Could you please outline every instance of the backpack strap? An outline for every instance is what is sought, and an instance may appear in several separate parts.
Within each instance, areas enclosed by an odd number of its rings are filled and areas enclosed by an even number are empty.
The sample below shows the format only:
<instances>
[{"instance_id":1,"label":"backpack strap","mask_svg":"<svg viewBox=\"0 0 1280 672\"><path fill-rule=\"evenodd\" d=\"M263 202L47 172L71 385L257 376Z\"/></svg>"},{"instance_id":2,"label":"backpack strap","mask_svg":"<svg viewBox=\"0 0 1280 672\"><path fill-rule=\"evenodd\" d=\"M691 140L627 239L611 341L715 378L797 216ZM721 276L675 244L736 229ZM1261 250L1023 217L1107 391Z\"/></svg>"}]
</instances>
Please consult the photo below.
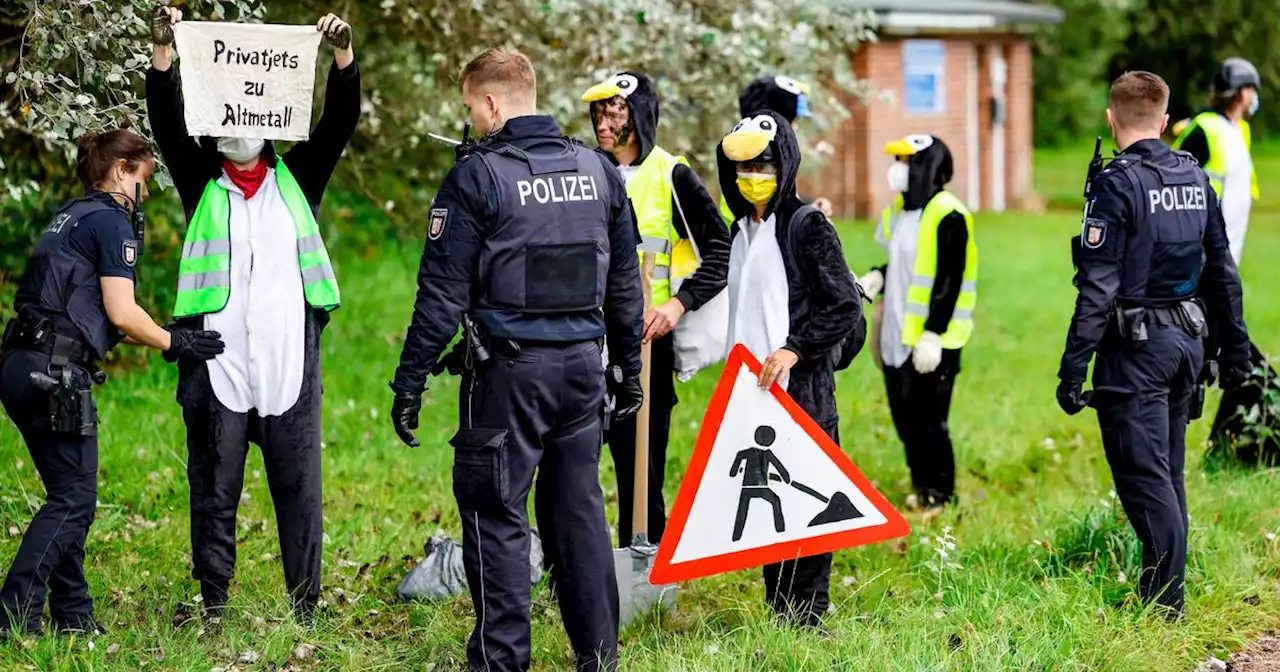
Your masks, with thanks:
<instances>
[{"instance_id":1,"label":"backpack strap","mask_svg":"<svg viewBox=\"0 0 1280 672\"><path fill-rule=\"evenodd\" d=\"M786 236L786 243L784 252L788 257L788 262L795 268L800 268L800 240L797 231L799 222L803 222L805 218L815 213L822 213L819 209L812 205L806 204L797 209L792 215L788 222Z\"/></svg>"}]
</instances>

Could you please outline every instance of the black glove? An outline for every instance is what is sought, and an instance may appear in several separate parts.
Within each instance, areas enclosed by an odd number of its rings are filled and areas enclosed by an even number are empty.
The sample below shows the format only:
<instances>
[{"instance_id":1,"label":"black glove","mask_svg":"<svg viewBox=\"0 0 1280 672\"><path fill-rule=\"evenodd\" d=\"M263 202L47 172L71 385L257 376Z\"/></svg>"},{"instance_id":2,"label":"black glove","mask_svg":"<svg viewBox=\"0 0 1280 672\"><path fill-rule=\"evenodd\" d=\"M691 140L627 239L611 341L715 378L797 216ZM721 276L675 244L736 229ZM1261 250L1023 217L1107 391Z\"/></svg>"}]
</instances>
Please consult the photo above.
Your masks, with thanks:
<instances>
[{"instance_id":1,"label":"black glove","mask_svg":"<svg viewBox=\"0 0 1280 672\"><path fill-rule=\"evenodd\" d=\"M400 440L410 447L417 447L419 442L411 431L419 428L419 415L421 408L421 393L397 391L394 398L391 413L392 424Z\"/></svg>"},{"instance_id":2,"label":"black glove","mask_svg":"<svg viewBox=\"0 0 1280 672\"><path fill-rule=\"evenodd\" d=\"M349 25L340 19L335 17L333 23L324 34L324 40L334 48L339 50L346 49L350 46L352 33Z\"/></svg>"},{"instance_id":3,"label":"black glove","mask_svg":"<svg viewBox=\"0 0 1280 672\"><path fill-rule=\"evenodd\" d=\"M1224 391L1228 391L1238 389L1248 381L1252 374L1252 370L1245 366L1228 366L1221 371L1220 382L1220 388Z\"/></svg>"},{"instance_id":4,"label":"black glove","mask_svg":"<svg viewBox=\"0 0 1280 672\"><path fill-rule=\"evenodd\" d=\"M226 349L219 332L202 330L178 329L169 329L171 340L170 348L165 353L166 359L188 358L198 360L208 360L222 353Z\"/></svg>"},{"instance_id":5,"label":"black glove","mask_svg":"<svg viewBox=\"0 0 1280 672\"><path fill-rule=\"evenodd\" d=\"M639 376L633 376L622 378L619 374L617 378L609 375L608 380L610 391L615 399L615 404L613 416L615 421L625 420L635 415L643 405L644 395Z\"/></svg>"},{"instance_id":6,"label":"black glove","mask_svg":"<svg viewBox=\"0 0 1280 672\"><path fill-rule=\"evenodd\" d=\"M1208 386L1213 386L1219 377L1219 369L1218 362L1214 360L1207 360L1202 369L1199 382L1201 382Z\"/></svg>"},{"instance_id":7,"label":"black glove","mask_svg":"<svg viewBox=\"0 0 1280 672\"><path fill-rule=\"evenodd\" d=\"M171 21L167 11L168 5L161 4L156 7L151 24L152 43L163 46L172 44L174 40L174 34Z\"/></svg>"},{"instance_id":8,"label":"black glove","mask_svg":"<svg viewBox=\"0 0 1280 672\"><path fill-rule=\"evenodd\" d=\"M1073 415L1077 414L1088 406L1082 390L1082 383L1064 380L1059 384L1056 395L1059 406L1069 415Z\"/></svg>"}]
</instances>

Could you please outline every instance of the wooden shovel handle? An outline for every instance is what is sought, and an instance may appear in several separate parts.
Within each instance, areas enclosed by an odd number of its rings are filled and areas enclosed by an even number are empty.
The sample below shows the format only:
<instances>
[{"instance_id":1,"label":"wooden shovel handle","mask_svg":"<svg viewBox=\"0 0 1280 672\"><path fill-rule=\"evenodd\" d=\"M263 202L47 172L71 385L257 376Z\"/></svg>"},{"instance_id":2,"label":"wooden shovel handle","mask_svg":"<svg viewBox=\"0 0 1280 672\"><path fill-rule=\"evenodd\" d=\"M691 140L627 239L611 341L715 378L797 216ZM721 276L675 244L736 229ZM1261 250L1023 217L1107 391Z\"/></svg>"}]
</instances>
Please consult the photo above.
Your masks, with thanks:
<instances>
[{"instance_id":1,"label":"wooden shovel handle","mask_svg":"<svg viewBox=\"0 0 1280 672\"><path fill-rule=\"evenodd\" d=\"M651 343L643 340L641 350L642 370L640 378L644 399L641 407L635 417L636 425L633 494L632 529L633 537L641 535L647 539L647 527L650 403ZM651 279L656 262L654 253L643 253L641 271L645 313L647 315L652 303L652 290Z\"/></svg>"}]
</instances>

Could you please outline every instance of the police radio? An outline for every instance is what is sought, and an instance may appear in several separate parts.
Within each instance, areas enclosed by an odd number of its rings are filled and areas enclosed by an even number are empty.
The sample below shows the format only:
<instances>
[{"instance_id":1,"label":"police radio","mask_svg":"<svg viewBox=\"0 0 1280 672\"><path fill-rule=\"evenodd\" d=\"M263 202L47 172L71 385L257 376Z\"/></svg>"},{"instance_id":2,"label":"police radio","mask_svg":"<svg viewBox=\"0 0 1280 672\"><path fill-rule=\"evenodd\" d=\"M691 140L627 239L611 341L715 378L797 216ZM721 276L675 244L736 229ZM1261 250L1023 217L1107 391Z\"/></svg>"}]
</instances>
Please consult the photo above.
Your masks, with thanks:
<instances>
[{"instance_id":1,"label":"police radio","mask_svg":"<svg viewBox=\"0 0 1280 672\"><path fill-rule=\"evenodd\" d=\"M459 161L474 151L478 144L471 135L471 123L465 122L461 141L455 140L451 138L434 133L428 132L427 134L429 138L453 148L455 153L455 161Z\"/></svg>"},{"instance_id":2,"label":"police radio","mask_svg":"<svg viewBox=\"0 0 1280 672\"><path fill-rule=\"evenodd\" d=\"M1094 151L1088 167L1084 194L1087 199L1088 196L1088 184L1102 171L1104 164L1104 160L1101 153L1102 137L1098 135L1096 138Z\"/></svg>"},{"instance_id":3,"label":"police radio","mask_svg":"<svg viewBox=\"0 0 1280 672\"><path fill-rule=\"evenodd\" d=\"M138 244L138 255L141 256L144 246L145 221L141 208L141 183L136 183L131 217L134 236Z\"/></svg>"},{"instance_id":4,"label":"police radio","mask_svg":"<svg viewBox=\"0 0 1280 672\"><path fill-rule=\"evenodd\" d=\"M455 160L461 160L471 153L478 144L471 135L471 126L470 122L465 122L461 142L455 148Z\"/></svg>"},{"instance_id":5,"label":"police radio","mask_svg":"<svg viewBox=\"0 0 1280 672\"><path fill-rule=\"evenodd\" d=\"M1088 165L1083 195L1085 199L1084 215L1087 220L1090 208L1089 195L1090 182L1102 171L1105 162L1101 152L1102 136L1097 136L1092 157ZM1072 285L1079 287L1079 263L1082 253L1082 234L1077 234L1071 238L1071 255L1073 267L1077 270L1072 279Z\"/></svg>"}]
</instances>

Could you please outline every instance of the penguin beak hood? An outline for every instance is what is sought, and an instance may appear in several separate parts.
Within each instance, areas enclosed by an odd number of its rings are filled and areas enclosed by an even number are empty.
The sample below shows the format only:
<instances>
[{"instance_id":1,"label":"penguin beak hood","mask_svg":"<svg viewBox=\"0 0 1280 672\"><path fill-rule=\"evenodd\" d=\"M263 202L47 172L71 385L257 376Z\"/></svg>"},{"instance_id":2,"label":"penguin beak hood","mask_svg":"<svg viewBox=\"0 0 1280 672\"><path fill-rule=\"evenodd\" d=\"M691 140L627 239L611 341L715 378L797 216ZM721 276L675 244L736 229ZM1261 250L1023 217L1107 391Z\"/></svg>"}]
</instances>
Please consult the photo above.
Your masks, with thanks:
<instances>
[{"instance_id":1,"label":"penguin beak hood","mask_svg":"<svg viewBox=\"0 0 1280 672\"><path fill-rule=\"evenodd\" d=\"M582 100L590 105L593 126L597 123L595 103L621 97L627 105L640 150L639 161L643 161L656 144L657 130L660 115L658 98L653 82L641 72L627 71L612 75L588 89L582 95Z\"/></svg>"},{"instance_id":2,"label":"penguin beak hood","mask_svg":"<svg viewBox=\"0 0 1280 672\"><path fill-rule=\"evenodd\" d=\"M913 134L900 139L894 140L887 143L884 148L884 153L897 157L912 157L924 151L933 145L934 139L932 136L923 134Z\"/></svg>"},{"instance_id":3,"label":"penguin beak hood","mask_svg":"<svg viewBox=\"0 0 1280 672\"><path fill-rule=\"evenodd\" d=\"M768 115L762 115L756 117L744 119L723 139L722 145L725 156L734 162L744 162L754 159L764 153L777 134L778 126L775 119Z\"/></svg>"},{"instance_id":4,"label":"penguin beak hood","mask_svg":"<svg viewBox=\"0 0 1280 672\"><path fill-rule=\"evenodd\" d=\"M622 95L623 91L614 82L610 81L597 84L588 89L582 96L582 101L587 102L594 102L604 100Z\"/></svg>"},{"instance_id":5,"label":"penguin beak hood","mask_svg":"<svg viewBox=\"0 0 1280 672\"><path fill-rule=\"evenodd\" d=\"M591 87L582 94L582 101L588 103L600 101L623 95L623 91L612 78Z\"/></svg>"},{"instance_id":6,"label":"penguin beak hood","mask_svg":"<svg viewBox=\"0 0 1280 672\"><path fill-rule=\"evenodd\" d=\"M777 112L789 123L800 117L812 117L807 100L810 89L809 85L784 75L765 74L752 81L739 95L739 113L741 117L746 117L762 109Z\"/></svg>"},{"instance_id":7,"label":"penguin beak hood","mask_svg":"<svg viewBox=\"0 0 1280 672\"><path fill-rule=\"evenodd\" d=\"M795 199L795 184L801 162L799 145L790 123L782 114L765 109L759 109L741 119L729 132L717 147L717 169L721 192L734 217L740 219L755 208L741 193L737 183L739 166L743 163L768 163L777 167L777 186L775 194L766 207L766 217L783 204Z\"/></svg>"},{"instance_id":8,"label":"penguin beak hood","mask_svg":"<svg viewBox=\"0 0 1280 672\"><path fill-rule=\"evenodd\" d=\"M897 158L906 160L909 169L908 188L904 195L904 207L908 210L921 208L952 179L954 170L951 152L942 139L926 134L913 134L890 142L885 145L884 152Z\"/></svg>"}]
</instances>

